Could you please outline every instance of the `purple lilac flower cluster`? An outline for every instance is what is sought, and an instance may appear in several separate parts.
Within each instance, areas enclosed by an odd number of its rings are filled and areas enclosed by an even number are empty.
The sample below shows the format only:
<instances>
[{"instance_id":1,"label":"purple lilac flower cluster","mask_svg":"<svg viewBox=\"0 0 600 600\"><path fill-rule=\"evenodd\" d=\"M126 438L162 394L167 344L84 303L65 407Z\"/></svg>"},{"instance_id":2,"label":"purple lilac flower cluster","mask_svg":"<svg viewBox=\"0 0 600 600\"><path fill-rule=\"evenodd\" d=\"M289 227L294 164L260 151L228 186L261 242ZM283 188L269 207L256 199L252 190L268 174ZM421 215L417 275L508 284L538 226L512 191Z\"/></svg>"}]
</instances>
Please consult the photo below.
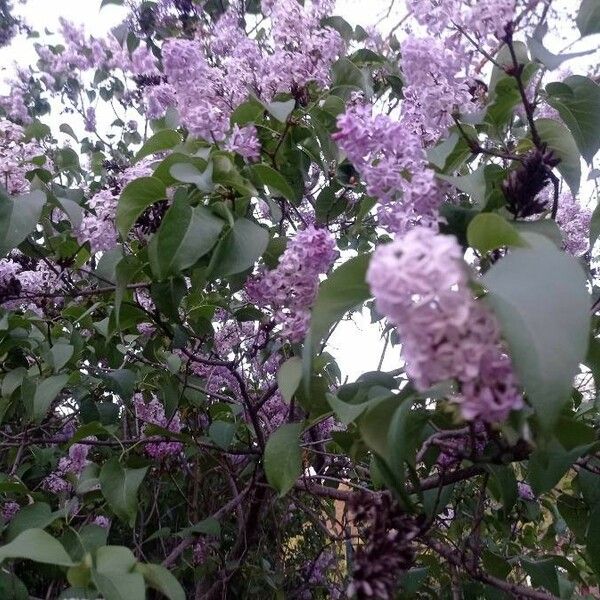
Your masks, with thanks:
<instances>
[{"instance_id":1,"label":"purple lilac flower cluster","mask_svg":"<svg viewBox=\"0 0 600 600\"><path fill-rule=\"evenodd\" d=\"M330 583L329 574L336 572L338 566L339 558L333 550L327 549L319 553L316 559L308 562L303 569L303 575L308 586L299 595L300 600L310 600L315 597L313 593L316 587L327 591L327 596L333 600L339 600L342 596L342 591Z\"/></svg>"},{"instance_id":2,"label":"purple lilac flower cluster","mask_svg":"<svg viewBox=\"0 0 600 600\"><path fill-rule=\"evenodd\" d=\"M116 246L118 239L115 222L119 193L130 182L138 178L150 175L152 171L149 161L141 161L134 166L128 168L118 175L112 188L99 191L88 201L89 212L85 215L76 231L77 238L80 244L89 243L93 253L112 249Z\"/></svg>"},{"instance_id":3,"label":"purple lilac flower cluster","mask_svg":"<svg viewBox=\"0 0 600 600\"><path fill-rule=\"evenodd\" d=\"M228 137L230 118L234 108L246 100L250 92L267 101L271 101L277 92L291 92L314 81L320 85L328 84L331 64L339 57L344 47L342 39L334 29L320 26L320 20L330 7L331 2L320 2L304 7L295 0L284 0L277 2L263 2L263 8L271 23L270 37L260 43L248 36L240 23L239 10L234 4L222 15L210 32L203 32L194 39L168 41L163 48L164 71L168 82L149 87L146 93L146 104L149 116L155 118L163 116L169 107L176 107L184 123L193 135L208 140L224 141ZM256 157L259 145L254 128L248 127L232 131L226 144L230 149L252 159Z\"/></svg>"},{"instance_id":4,"label":"purple lilac flower cluster","mask_svg":"<svg viewBox=\"0 0 600 600\"><path fill-rule=\"evenodd\" d=\"M282 326L282 336L293 342L302 340L307 330L310 317L309 309L314 301L318 289L319 275L327 272L337 257L337 253L334 239L326 229L318 229L311 225L297 233L289 243L276 268L265 272L250 280L246 285L246 292L251 301L263 307L271 307L274 312L275 322Z\"/></svg>"},{"instance_id":5,"label":"purple lilac flower cluster","mask_svg":"<svg viewBox=\"0 0 600 600\"><path fill-rule=\"evenodd\" d=\"M473 298L461 248L454 237L437 234L430 229L417 227L393 242L377 248L367 274L367 280L375 297L377 309L397 326L402 342L407 372L420 392L442 382L456 380L460 391L451 399L459 405L463 417L470 421L500 422L506 419L511 411L522 407L523 401L510 359L502 347L498 325L494 316L484 303Z\"/></svg>"},{"instance_id":6,"label":"purple lilac flower cluster","mask_svg":"<svg viewBox=\"0 0 600 600\"><path fill-rule=\"evenodd\" d=\"M76 443L69 448L68 455L60 459L57 469L49 475L43 480L41 485L43 489L54 494L67 493L72 490L72 485L69 480L69 476L80 476L84 469L89 464L88 455L91 448L89 444ZM90 436L84 441L95 441L96 437Z\"/></svg>"},{"instance_id":7,"label":"purple lilac flower cluster","mask_svg":"<svg viewBox=\"0 0 600 600\"><path fill-rule=\"evenodd\" d=\"M589 234L592 216L592 210L582 206L571 192L565 190L560 194L556 221L562 231L564 247L566 251L575 256L580 256L586 253L589 249Z\"/></svg>"},{"instance_id":8,"label":"purple lilac flower cluster","mask_svg":"<svg viewBox=\"0 0 600 600\"><path fill-rule=\"evenodd\" d=\"M472 37L485 44L495 41L503 32L503 26L514 18L516 4L515 0L487 0L483 3L479 0L408 0L407 5L416 21L426 27L427 31L433 36L444 34L457 44L466 42L462 39L457 29L460 27L468 32Z\"/></svg>"},{"instance_id":9,"label":"purple lilac flower cluster","mask_svg":"<svg viewBox=\"0 0 600 600\"><path fill-rule=\"evenodd\" d=\"M146 402L142 393L135 393L133 399L136 417L141 421L143 426L149 424L159 426L171 432L176 433L181 432L182 426L178 411L170 419L166 417L164 408L156 396L152 395L150 402ZM171 441L163 442L149 443L145 444L145 450L148 456L158 460L161 460L171 456L176 456L181 453L183 446L180 442Z\"/></svg>"},{"instance_id":10,"label":"purple lilac flower cluster","mask_svg":"<svg viewBox=\"0 0 600 600\"><path fill-rule=\"evenodd\" d=\"M38 167L30 161L37 157L44 158L46 153L36 140L24 141L25 132L22 127L6 119L0 119L0 188L4 188L10 195L22 194L30 190L30 183L26 176L27 172ZM48 163L47 167L53 168Z\"/></svg>"},{"instance_id":11,"label":"purple lilac flower cluster","mask_svg":"<svg viewBox=\"0 0 600 600\"><path fill-rule=\"evenodd\" d=\"M366 182L367 192L379 200L379 222L393 232L403 232L417 223L433 227L437 222L437 211L441 201L433 171L428 169L426 156L420 139L405 123L397 121L386 115L374 115L372 106L357 100L338 119L338 131L333 137Z\"/></svg>"},{"instance_id":12,"label":"purple lilac flower cluster","mask_svg":"<svg viewBox=\"0 0 600 600\"><path fill-rule=\"evenodd\" d=\"M46 309L61 302L60 298L39 297L40 292L51 294L61 288L62 282L60 273L52 269L44 262L32 259L17 251L13 251L7 258L0 259L0 307L11 310L29 310L41 316L44 308Z\"/></svg>"},{"instance_id":13,"label":"purple lilac flower cluster","mask_svg":"<svg viewBox=\"0 0 600 600\"><path fill-rule=\"evenodd\" d=\"M419 38L410 36L402 43L402 64L405 81L403 110L402 117L405 125L418 134L424 144L436 142L453 122L452 115L461 107L470 105L471 96L467 79L460 74L463 65L460 52L447 47L440 40L431 38Z\"/></svg>"},{"instance_id":14,"label":"purple lilac flower cluster","mask_svg":"<svg viewBox=\"0 0 600 600\"><path fill-rule=\"evenodd\" d=\"M7 501L2 504L0 511L0 516L3 522L7 523L13 519L19 511L21 507L17 502L13 501Z\"/></svg>"}]
</instances>

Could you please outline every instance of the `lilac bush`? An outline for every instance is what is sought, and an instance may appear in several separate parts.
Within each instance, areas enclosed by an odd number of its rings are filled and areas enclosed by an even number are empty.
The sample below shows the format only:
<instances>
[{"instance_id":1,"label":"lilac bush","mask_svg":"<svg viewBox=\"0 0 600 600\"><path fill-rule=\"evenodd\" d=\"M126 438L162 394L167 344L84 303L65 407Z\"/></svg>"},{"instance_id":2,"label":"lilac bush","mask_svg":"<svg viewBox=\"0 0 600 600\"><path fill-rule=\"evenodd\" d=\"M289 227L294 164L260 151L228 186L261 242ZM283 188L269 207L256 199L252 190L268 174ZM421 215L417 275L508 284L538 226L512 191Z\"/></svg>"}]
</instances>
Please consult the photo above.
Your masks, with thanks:
<instances>
[{"instance_id":1,"label":"lilac bush","mask_svg":"<svg viewBox=\"0 0 600 600\"><path fill-rule=\"evenodd\" d=\"M121 7L124 22L100 38L60 16L57 35L29 30L14 3L0 1L0 47L29 34L38 57L34 64L18 64L0 100L0 597L61 599L378 598L597 598L600 574L598 407L600 305L595 246L600 231L596 179L600 133L596 35L600 33L600 12L594 0L575 1L566 13L552 0L406 0L396 23L393 2L384 28L352 26L336 13L333 0L107 0ZM381 335L381 355L374 357L349 322L368 313ZM364 374L350 381L338 354L340 340ZM572 40L563 53L554 53L561 34Z\"/></svg>"}]
</instances>

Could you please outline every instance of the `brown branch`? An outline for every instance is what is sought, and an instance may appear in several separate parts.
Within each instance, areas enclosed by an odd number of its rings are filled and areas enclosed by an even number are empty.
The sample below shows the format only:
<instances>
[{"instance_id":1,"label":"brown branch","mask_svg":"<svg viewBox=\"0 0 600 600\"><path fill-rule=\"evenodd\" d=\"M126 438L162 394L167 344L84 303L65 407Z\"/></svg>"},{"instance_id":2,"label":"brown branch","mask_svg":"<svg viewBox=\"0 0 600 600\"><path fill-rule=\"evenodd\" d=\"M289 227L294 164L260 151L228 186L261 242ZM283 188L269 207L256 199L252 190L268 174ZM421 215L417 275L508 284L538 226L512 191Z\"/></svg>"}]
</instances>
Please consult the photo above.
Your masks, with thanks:
<instances>
[{"instance_id":1,"label":"brown branch","mask_svg":"<svg viewBox=\"0 0 600 600\"><path fill-rule=\"evenodd\" d=\"M192 536L181 541L171 552L162 563L162 566L167 568L174 564L181 555L188 547L194 543L196 537ZM208 517L218 520L237 507L242 501L250 489L250 486L245 488L242 492L232 499L212 515Z\"/></svg>"},{"instance_id":2,"label":"brown branch","mask_svg":"<svg viewBox=\"0 0 600 600\"><path fill-rule=\"evenodd\" d=\"M557 597L549 593L540 591L503 580L492 576L482 571L476 566L469 566L467 561L463 562L460 553L457 553L455 549L436 540L428 538L424 540L426 545L442 557L453 566L464 571L473 579L492 586L505 592L512 597L517 598L536 600L558 600Z\"/></svg>"},{"instance_id":3,"label":"brown branch","mask_svg":"<svg viewBox=\"0 0 600 600\"><path fill-rule=\"evenodd\" d=\"M519 61L515 51L513 38L514 30L514 23L508 23L505 28L505 35L504 40L509 50L513 65L505 68L505 72L515 79L520 95L530 129L533 142L537 149L543 150L544 146L535 125L534 118L534 108L527 97L527 95L522 78L524 67Z\"/></svg>"}]
</instances>

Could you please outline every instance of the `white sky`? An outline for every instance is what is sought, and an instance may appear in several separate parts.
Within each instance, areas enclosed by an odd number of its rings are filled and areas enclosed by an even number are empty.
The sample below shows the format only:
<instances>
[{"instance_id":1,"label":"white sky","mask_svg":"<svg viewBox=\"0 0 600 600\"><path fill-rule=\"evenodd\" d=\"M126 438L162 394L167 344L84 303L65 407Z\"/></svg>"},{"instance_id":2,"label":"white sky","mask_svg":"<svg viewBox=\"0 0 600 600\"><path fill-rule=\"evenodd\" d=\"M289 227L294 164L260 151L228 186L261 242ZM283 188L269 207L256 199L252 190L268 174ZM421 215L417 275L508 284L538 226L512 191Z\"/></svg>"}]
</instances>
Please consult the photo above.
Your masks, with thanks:
<instances>
[{"instance_id":1,"label":"white sky","mask_svg":"<svg viewBox=\"0 0 600 600\"><path fill-rule=\"evenodd\" d=\"M18 10L33 28L41 33L56 31L59 17L62 16L75 23L84 25L89 34L100 36L122 21L124 9L111 4L99 10L101 0L28 0L24 6L17 5ZM341 323L330 340L328 349L338 360L343 374L351 381L363 373L377 368L383 346L380 336L379 327L371 325L368 311L364 310L362 315L356 315L352 321ZM337 0L336 14L341 15L353 25L359 24L363 26L376 25L381 29L390 29L404 14L404 0ZM0 93L2 93L2 80L13 72L14 62L24 66L37 60L32 41L21 37L15 40L6 48L0 49ZM391 370L400 367L399 348L389 348L383 364L384 369ZM558 36L547 41L551 50L557 53L567 44ZM554 3L571 9L575 4L574 0L558 0ZM587 64L577 61L580 68L574 71L583 73L587 71ZM392 12L387 14L391 2L393 7Z\"/></svg>"}]
</instances>

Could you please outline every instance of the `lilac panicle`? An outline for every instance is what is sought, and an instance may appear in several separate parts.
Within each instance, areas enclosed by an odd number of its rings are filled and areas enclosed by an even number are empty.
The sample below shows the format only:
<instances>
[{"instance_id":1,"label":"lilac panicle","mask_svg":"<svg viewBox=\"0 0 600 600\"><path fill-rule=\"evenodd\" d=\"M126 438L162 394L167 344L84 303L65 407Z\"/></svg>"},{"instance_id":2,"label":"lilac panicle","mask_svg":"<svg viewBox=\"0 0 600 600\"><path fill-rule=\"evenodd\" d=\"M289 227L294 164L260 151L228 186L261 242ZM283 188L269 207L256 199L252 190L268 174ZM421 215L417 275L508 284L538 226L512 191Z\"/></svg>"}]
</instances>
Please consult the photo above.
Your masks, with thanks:
<instances>
[{"instance_id":1,"label":"lilac panicle","mask_svg":"<svg viewBox=\"0 0 600 600\"><path fill-rule=\"evenodd\" d=\"M492 312L480 301L475 300L469 287L469 280L463 260L461 248L454 237L438 234L427 228L417 227L391 243L379 247L373 256L367 275L367 280L375 297L377 309L396 325L402 341L407 373L419 391L424 391L437 384L451 380L457 381L459 392L452 399L459 407L464 418L470 421L500 422L506 419L511 411L522 407L523 399L509 357L502 347L498 324Z\"/></svg>"}]
</instances>

